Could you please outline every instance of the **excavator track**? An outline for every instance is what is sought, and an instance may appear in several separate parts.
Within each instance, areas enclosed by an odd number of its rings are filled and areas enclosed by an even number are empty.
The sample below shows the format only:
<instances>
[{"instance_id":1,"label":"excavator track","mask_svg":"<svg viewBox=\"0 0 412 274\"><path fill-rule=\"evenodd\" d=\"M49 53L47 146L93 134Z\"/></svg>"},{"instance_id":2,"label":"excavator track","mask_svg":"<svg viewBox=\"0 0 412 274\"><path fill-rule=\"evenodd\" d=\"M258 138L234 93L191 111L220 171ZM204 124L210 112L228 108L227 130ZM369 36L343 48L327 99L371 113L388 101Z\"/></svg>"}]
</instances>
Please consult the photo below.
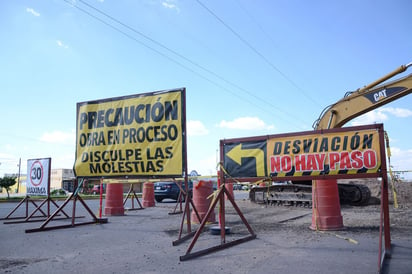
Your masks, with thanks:
<instances>
[{"instance_id":1,"label":"excavator track","mask_svg":"<svg viewBox=\"0 0 412 274\"><path fill-rule=\"evenodd\" d=\"M312 188L310 185L290 184L283 184L281 185L273 185L265 187L258 186L254 187L250 190L249 197L251 201L257 203L273 205L294 206L307 207L311 207L312 203Z\"/></svg>"},{"instance_id":2,"label":"excavator track","mask_svg":"<svg viewBox=\"0 0 412 274\"><path fill-rule=\"evenodd\" d=\"M364 206L368 204L371 197L371 193L369 188L365 185L353 184L338 184L339 196L341 205L342 204L347 204L355 206Z\"/></svg>"},{"instance_id":3,"label":"excavator track","mask_svg":"<svg viewBox=\"0 0 412 274\"><path fill-rule=\"evenodd\" d=\"M293 206L300 207L312 207L312 186L304 184L281 184L279 185L273 185L264 187L260 186L254 187L250 190L249 195L250 200L255 203L273 205ZM367 205L371 196L371 193L368 187L364 185L350 184L338 184L340 203L355 206L362 206Z\"/></svg>"}]
</instances>

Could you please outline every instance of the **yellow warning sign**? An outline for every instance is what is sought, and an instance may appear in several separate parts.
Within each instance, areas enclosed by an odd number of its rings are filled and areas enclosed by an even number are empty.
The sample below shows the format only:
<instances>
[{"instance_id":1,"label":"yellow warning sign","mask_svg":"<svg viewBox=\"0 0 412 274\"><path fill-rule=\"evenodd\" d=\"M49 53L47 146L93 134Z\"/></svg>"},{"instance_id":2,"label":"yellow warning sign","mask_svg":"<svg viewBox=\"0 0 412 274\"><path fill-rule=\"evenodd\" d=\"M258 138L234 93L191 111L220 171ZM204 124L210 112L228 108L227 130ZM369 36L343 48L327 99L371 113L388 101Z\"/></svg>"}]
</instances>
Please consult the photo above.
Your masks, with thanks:
<instances>
[{"instance_id":1,"label":"yellow warning sign","mask_svg":"<svg viewBox=\"0 0 412 274\"><path fill-rule=\"evenodd\" d=\"M375 173L380 169L381 165L379 137L379 131L372 129L367 130L357 131L334 132L321 134L303 135L269 139L267 144L268 154L267 164L269 168L270 175L279 177L284 176L321 175L349 174L364 173Z\"/></svg>"},{"instance_id":2,"label":"yellow warning sign","mask_svg":"<svg viewBox=\"0 0 412 274\"><path fill-rule=\"evenodd\" d=\"M184 128L183 110L184 102L184 89L170 91L140 94L124 97L113 98L77 104L76 158L74 169L77 177L116 177L135 176L139 177L158 176L182 176L183 168Z\"/></svg>"},{"instance_id":3,"label":"yellow warning sign","mask_svg":"<svg viewBox=\"0 0 412 274\"><path fill-rule=\"evenodd\" d=\"M382 170L384 151L381 151L381 144L383 129L383 125L379 124L330 130L312 131L283 134L221 140L221 150L223 150L223 166L228 176L235 178L276 177L282 180L286 177L299 177L300 180L320 176L332 176L336 178L343 178L347 175L363 174L363 177L376 177Z\"/></svg>"}]
</instances>

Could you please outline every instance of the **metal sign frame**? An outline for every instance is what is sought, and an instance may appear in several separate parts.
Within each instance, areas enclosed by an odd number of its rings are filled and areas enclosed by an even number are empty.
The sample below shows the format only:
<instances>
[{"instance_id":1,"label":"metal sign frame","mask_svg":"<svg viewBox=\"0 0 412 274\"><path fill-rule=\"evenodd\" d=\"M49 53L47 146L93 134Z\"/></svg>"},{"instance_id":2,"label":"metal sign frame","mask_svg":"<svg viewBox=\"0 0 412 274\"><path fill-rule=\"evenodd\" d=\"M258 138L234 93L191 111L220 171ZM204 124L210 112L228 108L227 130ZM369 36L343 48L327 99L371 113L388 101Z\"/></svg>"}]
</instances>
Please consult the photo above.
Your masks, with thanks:
<instances>
[{"instance_id":1,"label":"metal sign frame","mask_svg":"<svg viewBox=\"0 0 412 274\"><path fill-rule=\"evenodd\" d=\"M30 222L40 222L48 219L51 215L51 203L56 209L60 207L50 196L51 157L46 158L27 159L28 176L28 180L34 180L39 181L36 185L30 186L34 189L37 185L44 186L45 184L45 189L38 194L34 192L34 196L45 196L45 199L36 199L30 196L32 193L27 194L16 206L10 213L0 220L6 220L3 224L10 224ZM25 207L25 216L15 216L15 214L19 208L24 205ZM58 217L58 219L66 219L70 217L66 212L62 211L60 212L66 217ZM34 207L33 211L29 212L29 207L30 203ZM46 210L42 209L46 205Z\"/></svg>"},{"instance_id":2,"label":"metal sign frame","mask_svg":"<svg viewBox=\"0 0 412 274\"><path fill-rule=\"evenodd\" d=\"M35 232L60 228L67 228L82 225L96 223L107 223L107 218L96 217L95 215L79 195L79 190L87 178L92 178L129 179L136 178L143 179L170 178L174 179L179 178L184 178L186 189L186 193L188 192L187 145L186 112L186 88L176 89L166 90L120 97L77 103L77 113L76 128L79 129L80 123L79 111L81 107L89 105L96 106L102 103L107 104L124 100L142 100L146 98L153 97L159 98L165 94L172 93L180 93L180 102L176 102L180 105L178 116L179 115L178 119L180 123L180 140L178 140L181 150L179 150L181 161L178 165L179 171L169 174L163 174L161 171L148 174L140 174L136 173L126 174L97 174L94 176L76 173L76 162L73 167L76 177L76 182L75 191L39 228L26 230L26 233ZM73 201L73 211L71 224L67 225L53 226L48 226L49 222L55 218L59 212L63 212L63 208L71 201ZM177 242L179 242L193 235L190 219L190 204L196 210L189 194L186 198L185 213L182 218L182 225L184 222L185 216L188 216L186 222L188 235L182 237L183 224L181 228ZM77 201L79 201L92 217L94 221L79 223L75 223L75 210ZM98 111L92 111L91 117L83 117L83 119L93 117L89 127L93 129L102 127L109 122L101 120L105 117L97 117L100 115ZM118 124L122 124L119 119L124 119L121 113L126 110L118 107L119 111L113 109L109 110L110 121L111 125ZM160 117L167 119L164 112L162 115L160 104L156 111L149 114L158 116L161 123ZM97 133L95 137L103 136L103 138L110 137L112 141L117 140L114 133L110 133L106 132L107 135ZM79 161L78 147L77 145L80 139L79 132L76 132L76 160ZM143 118L136 113L139 106L135 106L135 114L134 118L129 115L130 120ZM173 103L166 103L168 108L174 108ZM95 139L96 144L101 141ZM80 161L82 161L82 154L80 154ZM88 121L82 120L84 124ZM123 124L128 122L124 120ZM86 143L88 140L86 134ZM148 107L147 105L140 108ZM154 102L159 102L160 99ZM173 157L169 154L170 158ZM118 112L118 114L112 114Z\"/></svg>"},{"instance_id":3,"label":"metal sign frame","mask_svg":"<svg viewBox=\"0 0 412 274\"><path fill-rule=\"evenodd\" d=\"M388 190L388 183L383 124L370 125L330 129L273 135L229 139L221 141L221 160L225 170L225 174L223 179L227 182L255 182L264 179L275 181L282 181L291 180L295 181L306 180L339 179L364 178L382 178L381 187L381 201L379 241L378 272L380 274L385 259L391 257L391 244L389 211ZM352 132L356 133L364 131L377 131L377 138L373 141L375 142L374 149L378 160L375 166L371 165L371 172L366 168L362 168L351 170L340 170L334 174L328 174L331 168L318 172L308 171L296 176L292 171L281 176L274 176L266 171L269 169L265 166L265 172L264 176L243 176L237 177L236 174L231 174L231 171L236 169L227 164L228 154L232 162L242 165L242 157L237 157L239 149L243 149L242 144L246 144L245 149L247 152L245 158L254 158L264 155L263 163L267 165L269 154L266 148L271 147L267 142L273 139L281 140L283 139L288 140L308 136L321 136L327 134L338 135L343 133ZM255 158L256 174L257 175L259 163ZM370 138L366 137L366 142L372 141ZM262 147L267 151L257 151ZM370 143L368 143L365 147L369 148ZM237 152L231 153L236 148ZM292 146L294 143L287 143ZM356 149L350 149L351 152ZM289 151L293 150L288 148Z\"/></svg>"}]
</instances>

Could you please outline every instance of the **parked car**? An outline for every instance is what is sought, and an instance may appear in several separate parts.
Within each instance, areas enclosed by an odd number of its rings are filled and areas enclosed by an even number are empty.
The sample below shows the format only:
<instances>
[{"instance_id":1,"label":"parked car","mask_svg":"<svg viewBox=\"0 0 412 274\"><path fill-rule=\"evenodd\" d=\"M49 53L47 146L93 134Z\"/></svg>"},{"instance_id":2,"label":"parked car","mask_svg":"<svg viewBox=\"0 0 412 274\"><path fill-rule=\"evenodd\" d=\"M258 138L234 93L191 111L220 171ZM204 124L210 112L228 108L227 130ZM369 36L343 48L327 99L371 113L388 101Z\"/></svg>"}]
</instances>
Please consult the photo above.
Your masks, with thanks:
<instances>
[{"instance_id":1,"label":"parked car","mask_svg":"<svg viewBox=\"0 0 412 274\"><path fill-rule=\"evenodd\" d=\"M242 188L242 190L244 190L248 191L249 190L249 186L247 185L243 185Z\"/></svg>"},{"instance_id":2,"label":"parked car","mask_svg":"<svg viewBox=\"0 0 412 274\"><path fill-rule=\"evenodd\" d=\"M100 194L100 184L95 184L97 185L94 185L91 191L91 192L93 195ZM103 193L105 193L105 184L103 184Z\"/></svg>"},{"instance_id":3,"label":"parked car","mask_svg":"<svg viewBox=\"0 0 412 274\"><path fill-rule=\"evenodd\" d=\"M172 199L177 201L179 197L180 192L180 188L177 186L176 182L170 181L166 181L168 182L156 182L154 185L154 191L155 199L157 202L161 202L165 199ZM189 194L191 195L193 187L193 183L189 180ZM185 189L185 185L183 181L182 184L182 188Z\"/></svg>"},{"instance_id":4,"label":"parked car","mask_svg":"<svg viewBox=\"0 0 412 274\"><path fill-rule=\"evenodd\" d=\"M233 184L233 190L242 190L242 185L240 184Z\"/></svg>"}]
</instances>

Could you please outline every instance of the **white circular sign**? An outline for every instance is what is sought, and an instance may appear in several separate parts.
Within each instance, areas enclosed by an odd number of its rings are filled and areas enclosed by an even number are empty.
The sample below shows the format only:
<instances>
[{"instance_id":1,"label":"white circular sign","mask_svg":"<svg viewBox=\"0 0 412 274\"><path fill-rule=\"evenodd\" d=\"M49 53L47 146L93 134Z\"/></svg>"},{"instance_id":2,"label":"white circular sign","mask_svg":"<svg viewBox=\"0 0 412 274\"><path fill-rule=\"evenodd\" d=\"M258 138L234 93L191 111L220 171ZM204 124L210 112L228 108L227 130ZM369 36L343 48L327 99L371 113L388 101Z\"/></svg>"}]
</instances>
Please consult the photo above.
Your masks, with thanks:
<instances>
[{"instance_id":1,"label":"white circular sign","mask_svg":"<svg viewBox=\"0 0 412 274\"><path fill-rule=\"evenodd\" d=\"M30 168L30 180L33 186L37 186L41 185L43 179L44 173L44 169L42 164L40 161L36 160L37 161L34 161Z\"/></svg>"},{"instance_id":2,"label":"white circular sign","mask_svg":"<svg viewBox=\"0 0 412 274\"><path fill-rule=\"evenodd\" d=\"M51 158L44 158L40 159L29 159L27 163L27 170L26 191L27 195L47 196L50 188L50 174Z\"/></svg>"}]
</instances>

